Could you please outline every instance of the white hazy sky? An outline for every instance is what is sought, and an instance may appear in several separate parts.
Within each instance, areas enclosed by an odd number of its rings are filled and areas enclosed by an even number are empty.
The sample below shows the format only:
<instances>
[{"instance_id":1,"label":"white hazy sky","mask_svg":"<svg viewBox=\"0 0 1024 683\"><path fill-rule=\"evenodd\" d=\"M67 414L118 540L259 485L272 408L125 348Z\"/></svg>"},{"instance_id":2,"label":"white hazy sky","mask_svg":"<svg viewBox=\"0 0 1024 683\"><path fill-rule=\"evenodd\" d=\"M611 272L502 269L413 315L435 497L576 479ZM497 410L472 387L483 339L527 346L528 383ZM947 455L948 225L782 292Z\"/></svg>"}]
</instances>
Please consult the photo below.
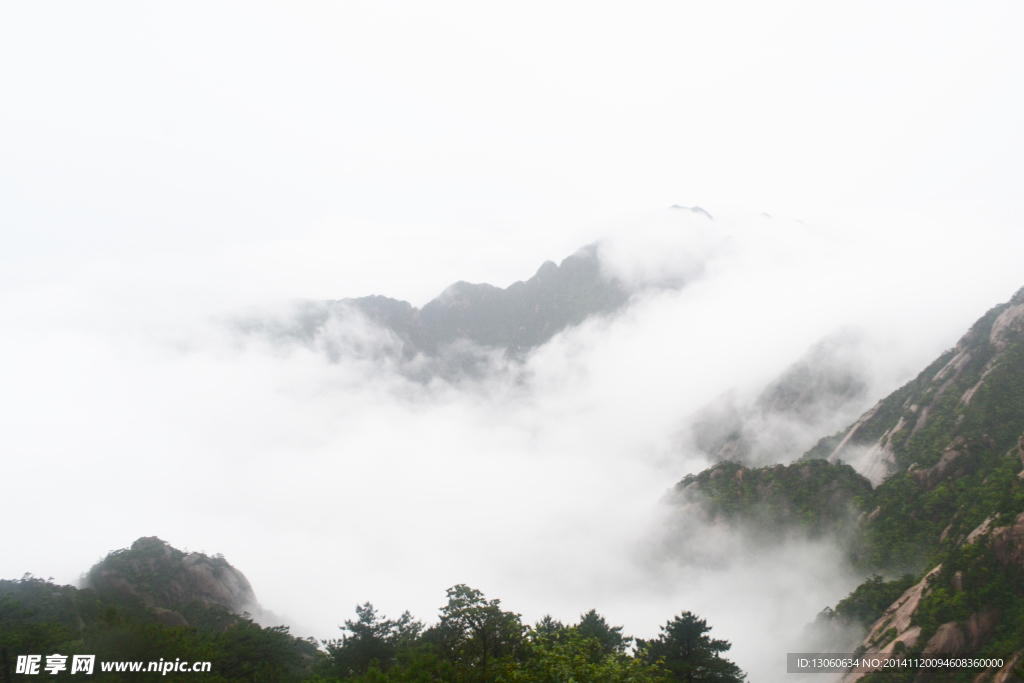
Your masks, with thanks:
<instances>
[{"instance_id":1,"label":"white hazy sky","mask_svg":"<svg viewBox=\"0 0 1024 683\"><path fill-rule=\"evenodd\" d=\"M658 499L681 475L705 465L673 450L681 419L733 385L757 389L824 335L848 324L868 330L877 392L890 390L952 344L971 322L1024 284L1022 81L1024 10L1019 3L504 3L203 3L4 3L0 8L0 437L5 483L0 512L13 525L0 556L0 577L32 572L70 583L103 553L154 533L181 547L223 552L250 577L265 607L288 616L300 634L327 637L359 600L432 619L447 586L467 581L534 620L548 610L566 621L592 606L645 638L683 608L705 615L757 681L777 676L775 661L815 613L856 586L829 546L798 544L757 554L727 535L705 530L677 541L666 558ZM616 321L585 324L537 352L517 378L498 372L477 385L423 387L377 366L236 336L222 321L296 299L386 294L422 304L458 278L505 285L597 238L607 238L605 257L624 274L667 272L698 261L706 274L683 292L648 296ZM676 204L705 206L717 221L664 208Z\"/></svg>"},{"instance_id":2,"label":"white hazy sky","mask_svg":"<svg viewBox=\"0 0 1024 683\"><path fill-rule=\"evenodd\" d=\"M384 290L421 303L454 276L509 283L542 258L577 247L574 230L593 221L677 203L719 210L727 206L799 217L892 210L950 214L1019 227L1024 141L1021 76L1024 10L1018 2L891 2L535 3L204 2L160 3L5 3L0 10L0 170L4 269L56 258L134 258L140 253L201 252L327 231L363 255L363 264L385 277L351 275L357 293ZM396 238L416 235L415 254L432 256L407 283L376 266L383 244L409 273ZM320 269L282 284L309 294L335 294L349 281Z\"/></svg>"}]
</instances>

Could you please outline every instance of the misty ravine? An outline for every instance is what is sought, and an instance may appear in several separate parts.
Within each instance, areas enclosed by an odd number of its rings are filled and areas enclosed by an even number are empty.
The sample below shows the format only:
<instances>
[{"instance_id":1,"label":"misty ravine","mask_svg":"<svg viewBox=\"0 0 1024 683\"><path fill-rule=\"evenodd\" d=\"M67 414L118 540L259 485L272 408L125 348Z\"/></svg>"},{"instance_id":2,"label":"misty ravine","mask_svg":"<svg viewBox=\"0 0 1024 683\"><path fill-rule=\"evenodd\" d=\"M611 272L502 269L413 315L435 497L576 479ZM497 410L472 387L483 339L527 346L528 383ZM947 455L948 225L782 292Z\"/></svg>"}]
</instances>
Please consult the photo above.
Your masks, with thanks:
<instances>
[{"instance_id":1,"label":"misty ravine","mask_svg":"<svg viewBox=\"0 0 1024 683\"><path fill-rule=\"evenodd\" d=\"M0 683L53 680L329 683L788 683L1024 683L1024 267L1024 3L816 3L805 0L619 3L368 0L111 2L0 2L0 614ZM984 664L789 674L791 652L939 661L971 654Z\"/></svg>"},{"instance_id":2,"label":"misty ravine","mask_svg":"<svg viewBox=\"0 0 1024 683\"><path fill-rule=\"evenodd\" d=\"M73 401L68 431L37 436L34 447L60 452L66 434L96 453L92 466L69 458L51 473L51 486L69 496L86 482L109 493L97 503L112 515L101 540L117 548L75 581L88 564L56 567L72 580L12 579L2 583L5 648L99 653L111 660L169 656L211 660L223 680L662 680L778 680L780 652L823 650L992 651L1013 658L1020 649L1014 568L1021 426L1018 387L1021 295L987 313L951 352L934 343L960 322L937 320L927 304L905 321L919 336L895 342L882 280L875 299L858 287L830 289L838 305L816 316L820 301L802 295L804 280L845 277L827 239L809 244L805 225L772 219L772 249L763 243L765 218L722 219L676 207L625 233L611 234L507 287L458 282L421 306L382 295L229 307L153 317L142 327L79 321L50 338L25 336L14 347L41 378L73 377L70 386L101 393L91 403L67 392L45 395L55 408ZM944 593L923 578L942 575L957 594ZM181 548L186 542L222 551L231 559ZM916 595L914 609L894 618L905 593ZM69 539L95 558L93 536ZM802 249L801 271L779 268ZM173 510L144 504L156 494ZM767 340L750 329L778 330Z\"/></svg>"}]
</instances>

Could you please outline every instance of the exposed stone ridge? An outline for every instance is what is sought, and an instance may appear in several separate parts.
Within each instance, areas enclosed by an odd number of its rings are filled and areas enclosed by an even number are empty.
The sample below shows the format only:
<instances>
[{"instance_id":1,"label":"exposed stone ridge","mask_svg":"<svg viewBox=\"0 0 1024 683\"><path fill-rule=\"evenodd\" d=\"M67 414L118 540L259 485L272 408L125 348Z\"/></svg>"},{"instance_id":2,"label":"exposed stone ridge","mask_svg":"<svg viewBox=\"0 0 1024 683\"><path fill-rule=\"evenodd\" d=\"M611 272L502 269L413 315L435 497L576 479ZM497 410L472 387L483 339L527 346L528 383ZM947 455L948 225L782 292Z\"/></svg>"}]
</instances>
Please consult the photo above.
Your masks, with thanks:
<instances>
[{"instance_id":1,"label":"exposed stone ridge","mask_svg":"<svg viewBox=\"0 0 1024 683\"><path fill-rule=\"evenodd\" d=\"M927 573L921 580L902 594L871 627L862 644L865 655L882 657L893 654L899 642L908 650L917 645L922 633L921 627L913 623L920 603L933 589L942 572L941 563ZM1002 617L1000 610L990 607L972 614L962 622L952 621L939 625L920 651L922 655L936 654L951 655L977 652L993 637ZM1024 513L1020 513L1010 525L993 527L993 518L986 519L961 542L964 546L986 542L995 559L1004 565L1024 566ZM977 676L976 682L1002 683L1009 679L1014 667L1024 656L1024 650L1013 654L1011 664L999 669L991 669ZM957 571L951 578L949 588L955 591L963 591L963 572ZM844 676L839 683L853 683L871 671L856 671ZM1024 448L1024 436L1022 436L1019 448Z\"/></svg>"},{"instance_id":2,"label":"exposed stone ridge","mask_svg":"<svg viewBox=\"0 0 1024 683\"><path fill-rule=\"evenodd\" d=\"M925 490L933 489L941 481L954 476L963 476L969 465L969 455L966 442L963 437L958 436L953 442L948 445L937 463L931 467L920 469L913 465L908 469Z\"/></svg>"},{"instance_id":3,"label":"exposed stone ridge","mask_svg":"<svg viewBox=\"0 0 1024 683\"><path fill-rule=\"evenodd\" d=\"M862 644L865 656L883 659L894 654L898 644L902 644L907 650L917 646L922 630L920 626L912 623L921 601L932 589L943 565L939 565L930 571L916 584L903 593L872 626ZM971 615L963 624L953 621L940 625L921 650L922 655L935 654L952 654L974 652L991 636L998 624L1000 616L998 611L989 609ZM843 677L839 683L853 683L872 671L868 670L851 672ZM958 575L954 580L953 589L960 590L956 583L960 580Z\"/></svg>"},{"instance_id":4,"label":"exposed stone ridge","mask_svg":"<svg viewBox=\"0 0 1024 683\"><path fill-rule=\"evenodd\" d=\"M857 469L877 485L894 473L909 468L920 455L912 451L919 448L911 438L925 430L935 431L933 425L949 424L974 410L980 392L987 386L1002 381L1016 367L1011 360L1024 335L1024 287L1006 303L995 307L973 325L954 346L915 379L873 407L843 433L837 444L827 457L833 462L839 459L857 463ZM961 442L942 453L944 461L939 468L922 469L916 476L927 489L940 479L955 475L971 457ZM959 399L952 404L945 396L954 390ZM926 460L922 465L934 465Z\"/></svg>"},{"instance_id":5,"label":"exposed stone ridge","mask_svg":"<svg viewBox=\"0 0 1024 683\"><path fill-rule=\"evenodd\" d=\"M210 556L195 552L186 554L156 537L142 537L135 541L130 548L114 551L90 570L86 578L86 585L101 593L112 592L136 598L148 607L161 610L169 610L195 601L220 605L236 614L244 612L256 613L261 610L251 585L242 572L232 566L221 556Z\"/></svg>"},{"instance_id":6,"label":"exposed stone ridge","mask_svg":"<svg viewBox=\"0 0 1024 683\"><path fill-rule=\"evenodd\" d=\"M377 296L330 302L329 306L356 309L373 322L393 332L401 341L407 354L422 353L433 355L443 352L450 345L465 341L493 348L503 348L512 353L524 352L542 344L564 329L580 323L591 315L613 312L628 303L631 293L622 282L607 275L602 268L596 243L582 248L562 261L560 265L547 260L529 280L516 282L504 289L483 283L456 282L419 310L406 302Z\"/></svg>"},{"instance_id":7,"label":"exposed stone ridge","mask_svg":"<svg viewBox=\"0 0 1024 683\"><path fill-rule=\"evenodd\" d=\"M1002 312L993 324L990 334L990 342L998 352L1004 351L1012 341L1015 336L1024 332L1024 302L1009 305L1006 310Z\"/></svg>"}]
</instances>

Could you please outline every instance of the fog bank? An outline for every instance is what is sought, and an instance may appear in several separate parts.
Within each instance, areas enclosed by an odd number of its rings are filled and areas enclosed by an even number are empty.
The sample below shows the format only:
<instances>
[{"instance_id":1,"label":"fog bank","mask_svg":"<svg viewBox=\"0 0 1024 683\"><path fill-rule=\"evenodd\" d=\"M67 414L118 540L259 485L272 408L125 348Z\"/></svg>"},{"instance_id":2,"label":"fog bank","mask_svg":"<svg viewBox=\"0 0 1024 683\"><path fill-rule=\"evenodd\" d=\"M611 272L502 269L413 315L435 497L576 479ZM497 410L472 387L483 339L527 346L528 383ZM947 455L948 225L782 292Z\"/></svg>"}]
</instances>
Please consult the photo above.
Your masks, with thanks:
<instances>
[{"instance_id":1,"label":"fog bank","mask_svg":"<svg viewBox=\"0 0 1024 683\"><path fill-rule=\"evenodd\" d=\"M723 529L692 523L685 538L661 500L676 480L709 464L680 441L686 418L731 388L754 395L821 338L845 326L861 330L869 396L875 400L913 376L987 310L1018 288L1020 238L974 225L970 230L898 216L876 217L855 227L746 215L704 215L668 210L588 227L588 241L598 240L608 272L631 282L686 282L682 287L647 287L624 312L570 328L517 364L496 354L483 378L410 380L387 354L326 353L325 348L387 348L388 335L358 321L339 321L308 344L248 333L231 323L240 316L287 317L295 299L309 295L297 282L329 282L331 240L307 235L267 273L269 243L232 251L126 262L47 263L44 269L9 281L0 293L4 332L0 340L0 417L11 491L0 507L13 523L0 571L5 578L30 572L73 583L102 553L155 534L178 547L222 553L248 576L263 606L290 619L296 633L325 638L366 599L391 616L405 609L431 621L451 584L468 583L533 621L548 612L567 622L592 606L633 635L651 638L660 624L687 608L710 620L715 636L733 641L735 660L757 680L776 678L786 648L820 609L842 597L857 584L828 544L800 542L756 550ZM341 260L430 262L444 254L397 243L385 254L369 249ZM331 298L370 293L334 291Z\"/></svg>"}]
</instances>

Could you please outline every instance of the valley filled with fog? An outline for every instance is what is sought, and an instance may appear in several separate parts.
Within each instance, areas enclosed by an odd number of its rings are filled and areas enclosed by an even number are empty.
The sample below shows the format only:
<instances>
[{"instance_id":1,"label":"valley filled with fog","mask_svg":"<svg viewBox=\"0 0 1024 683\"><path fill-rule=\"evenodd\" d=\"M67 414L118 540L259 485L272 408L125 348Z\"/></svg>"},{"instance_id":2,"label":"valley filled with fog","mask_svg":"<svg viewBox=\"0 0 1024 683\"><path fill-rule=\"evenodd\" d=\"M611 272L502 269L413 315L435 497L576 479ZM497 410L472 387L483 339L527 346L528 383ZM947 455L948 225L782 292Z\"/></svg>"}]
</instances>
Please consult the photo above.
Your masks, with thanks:
<instances>
[{"instance_id":1,"label":"valley filled with fog","mask_svg":"<svg viewBox=\"0 0 1024 683\"><path fill-rule=\"evenodd\" d=\"M592 607L631 636L650 638L684 609L705 618L753 683L783 679L783 654L808 645L807 624L867 579L851 562L842 538L794 527L774 537L704 514L672 493L680 480L730 458L749 468L794 462L824 437L834 436L953 347L973 323L1024 285L1022 8L1009 4L730 2L706 4L236 2L9 4L0 8L0 419L5 529L0 581L31 574L73 586L106 553L155 535L176 548L222 555L248 578L261 605L299 636L330 640L367 600L391 618L406 610L432 624L450 586L467 583L533 624L547 613L569 624ZM979 367L964 406L986 377L1009 385L969 433L942 432L928 450L901 450L900 474L909 482L961 436L999 467L1021 430L1006 420L1017 376ZM953 540L970 498L1018 499L1016 470L997 493L986 470L915 537L913 573L943 560L932 552ZM842 457L865 473L876 439L925 425L912 401ZM907 538L911 524L881 492L876 538ZM992 351L980 334L973 363Z\"/></svg>"},{"instance_id":2,"label":"valley filled with fog","mask_svg":"<svg viewBox=\"0 0 1024 683\"><path fill-rule=\"evenodd\" d=\"M915 234L896 223L884 227L887 251L866 225L855 240L832 227L764 216L715 216L669 209L592 227L603 272L631 287L630 303L611 314L591 316L519 358L482 348L483 372L411 377L406 367L423 359L393 354L395 335L357 315L336 317L302 339L243 326L238 320L274 322L262 329L288 329L303 307L284 290L246 292L241 284L261 268L259 258L235 259L235 273L218 272L197 259L133 264L114 274L87 266L4 290L2 303L9 330L3 341L3 412L9 476L19 483L7 503L25 511L0 569L11 576L27 571L71 583L103 553L155 534L178 547L223 554L249 577L262 604L304 635L331 638L357 602L371 601L390 616L407 609L430 622L450 585L467 582L533 622L548 613L566 621L593 607L636 637L652 637L667 618L687 608L710 620L716 636L734 642L733 659L758 679L772 676L777 656L796 646L816 614L861 582L828 539L757 543L724 525L706 523L669 503L666 494L679 479L713 464L688 438L691 417L728 391L746 402L822 339L843 330L857 330L846 356L865 387L839 417L831 413L793 437L803 448L830 434L916 373L959 336L973 318L1014 291L1009 278L988 277L992 261L981 233L973 254L946 240L911 246ZM402 257L401 245L385 253L365 250L365 259ZM962 263L953 279L945 263Z\"/></svg>"}]
</instances>

